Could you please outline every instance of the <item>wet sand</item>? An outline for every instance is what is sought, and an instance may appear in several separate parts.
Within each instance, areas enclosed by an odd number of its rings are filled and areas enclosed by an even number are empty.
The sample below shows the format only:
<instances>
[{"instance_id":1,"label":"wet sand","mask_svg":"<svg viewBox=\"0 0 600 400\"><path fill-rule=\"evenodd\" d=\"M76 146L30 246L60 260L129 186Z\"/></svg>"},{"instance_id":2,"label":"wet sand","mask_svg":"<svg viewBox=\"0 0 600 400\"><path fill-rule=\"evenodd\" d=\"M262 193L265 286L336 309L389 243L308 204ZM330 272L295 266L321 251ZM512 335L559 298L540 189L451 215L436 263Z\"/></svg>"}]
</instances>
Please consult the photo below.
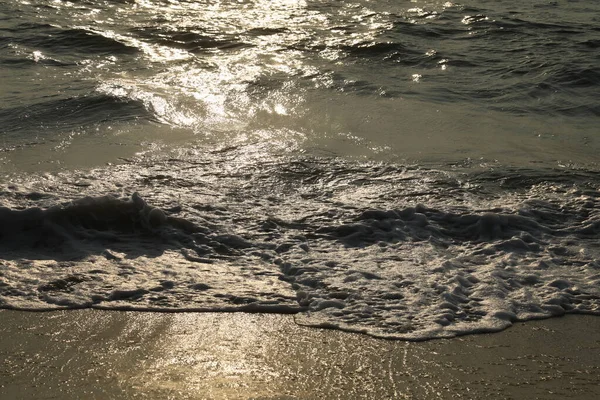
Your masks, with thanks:
<instances>
[{"instance_id":1,"label":"wet sand","mask_svg":"<svg viewBox=\"0 0 600 400\"><path fill-rule=\"evenodd\" d=\"M296 326L291 315L189 313L171 314L85 310L37 313L2 310L0 314L0 399L457 399L600 399L600 317L572 316L517 324L503 332L424 342L385 341L358 334Z\"/></svg>"}]
</instances>

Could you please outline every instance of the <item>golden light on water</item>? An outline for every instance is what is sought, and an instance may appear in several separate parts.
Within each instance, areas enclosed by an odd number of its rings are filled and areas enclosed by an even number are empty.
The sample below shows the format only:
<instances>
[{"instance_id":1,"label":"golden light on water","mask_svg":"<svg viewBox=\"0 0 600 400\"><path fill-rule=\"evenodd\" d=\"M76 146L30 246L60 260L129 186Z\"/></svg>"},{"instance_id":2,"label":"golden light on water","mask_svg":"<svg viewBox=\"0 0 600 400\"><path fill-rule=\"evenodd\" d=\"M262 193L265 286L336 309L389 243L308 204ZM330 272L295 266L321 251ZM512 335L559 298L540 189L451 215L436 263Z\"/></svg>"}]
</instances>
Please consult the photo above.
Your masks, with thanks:
<instances>
[{"instance_id":1,"label":"golden light on water","mask_svg":"<svg viewBox=\"0 0 600 400\"><path fill-rule=\"evenodd\" d=\"M439 50L433 41L418 51L432 61L412 61L411 45L395 37L399 21L420 24L433 24L451 3L434 0L413 1L392 7L387 3L357 1L322 4L300 0L210 1L172 1L140 0L126 4L109 2L99 3L93 7L61 2L52 4L69 13L77 30L98 39L100 46L115 47L116 51L80 61L82 78L93 82L96 91L117 101L146 108L147 116L140 110L142 127L137 130L127 126L119 130L120 140L129 134L131 142L140 142L133 132L143 131L148 143L164 147L185 146L250 146L252 154L287 151L317 151L374 157L391 152L390 140L399 140L403 153L414 138L431 137L434 126L430 110L398 96L404 83L413 90L425 90L436 76L452 72L451 59ZM408 130L406 121L416 121ZM30 57L40 60L38 52Z\"/></svg>"},{"instance_id":2,"label":"golden light on water","mask_svg":"<svg viewBox=\"0 0 600 400\"><path fill-rule=\"evenodd\" d=\"M357 25L356 31L349 35L332 28L326 16L317 9L310 9L305 0L251 1L156 2L146 0L135 2L130 9L121 9L121 18L143 21L140 12L149 21L161 20L160 31L153 33L150 39L104 29L102 34L142 50L143 55L159 73L144 77L137 73L111 79L109 85L115 87L135 85L134 93L151 92L163 98L172 107L158 106L156 96L138 96L149 100L148 107L160 114L161 120L174 125L186 125L204 131L244 128L264 110L269 114L292 117L303 100L297 95L302 91L288 85L300 77L314 76L316 87L323 81L319 69L306 59L306 55L295 47L315 40L315 32L323 36L323 42L330 45L322 54L323 59L332 61L340 57L334 49L345 42L356 43L371 40L379 27L384 25L367 10L350 9L352 23ZM145 24L138 23L133 29L143 31ZM109 26L115 25L111 17L103 21ZM174 109L181 110L176 116Z\"/></svg>"},{"instance_id":3,"label":"golden light on water","mask_svg":"<svg viewBox=\"0 0 600 400\"><path fill-rule=\"evenodd\" d=\"M306 12L306 2L301 0L223 2L219 1L158 3L146 0L136 2L122 17L140 20L139 12L146 14L148 20L163 19L159 33L154 33L151 40L106 30L103 34L142 50L143 56L157 73L145 76L135 73L114 77L98 87L100 91L119 97L124 96L141 101L165 124L190 128L197 134L208 136L225 132L238 138L247 137L252 126L261 126L261 117L268 117L267 126L276 115L280 118L293 117L296 108L302 106L303 99L286 83L295 76L314 73L314 69L303 60L301 52L295 51L289 47L308 36L307 30L301 26L319 24L320 13ZM261 87L265 79L270 81L275 87ZM265 137L263 128L258 137ZM145 29L143 24L133 29Z\"/></svg>"}]
</instances>

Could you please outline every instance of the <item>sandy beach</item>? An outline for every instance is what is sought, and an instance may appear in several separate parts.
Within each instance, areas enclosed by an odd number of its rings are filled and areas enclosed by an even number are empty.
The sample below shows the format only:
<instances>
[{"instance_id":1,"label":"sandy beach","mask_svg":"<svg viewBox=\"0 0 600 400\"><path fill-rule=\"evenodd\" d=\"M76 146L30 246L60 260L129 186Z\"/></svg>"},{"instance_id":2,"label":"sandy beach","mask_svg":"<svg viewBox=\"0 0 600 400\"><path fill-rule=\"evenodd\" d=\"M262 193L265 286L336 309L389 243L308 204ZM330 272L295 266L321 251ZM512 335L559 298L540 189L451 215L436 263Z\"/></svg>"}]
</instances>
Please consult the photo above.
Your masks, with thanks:
<instances>
[{"instance_id":1,"label":"sandy beach","mask_svg":"<svg viewBox=\"0 0 600 400\"><path fill-rule=\"evenodd\" d=\"M296 325L291 315L188 313L175 314L86 310L37 313L2 310L0 314L0 356L3 361L0 368L0 399L456 399L600 399L600 317L572 316L517 324L503 332L424 342L387 341L338 331L305 328Z\"/></svg>"}]
</instances>

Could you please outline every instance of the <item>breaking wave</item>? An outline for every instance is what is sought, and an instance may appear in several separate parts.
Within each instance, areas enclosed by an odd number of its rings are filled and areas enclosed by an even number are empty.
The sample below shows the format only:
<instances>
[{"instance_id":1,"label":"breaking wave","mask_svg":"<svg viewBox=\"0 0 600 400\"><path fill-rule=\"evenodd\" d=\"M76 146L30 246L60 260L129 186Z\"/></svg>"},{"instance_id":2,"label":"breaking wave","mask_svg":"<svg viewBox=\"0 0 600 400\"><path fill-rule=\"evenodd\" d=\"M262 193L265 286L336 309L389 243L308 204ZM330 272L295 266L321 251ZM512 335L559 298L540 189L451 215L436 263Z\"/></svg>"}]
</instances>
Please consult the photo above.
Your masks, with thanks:
<instances>
[{"instance_id":1,"label":"breaking wave","mask_svg":"<svg viewBox=\"0 0 600 400\"><path fill-rule=\"evenodd\" d=\"M235 148L190 159L133 160L122 165L85 172L65 172L40 178L16 176L2 183L0 217L0 307L34 310L91 307L95 308L167 311L237 311L294 313L299 324L360 332L379 337L418 340L502 330L514 322L572 313L600 314L600 182L595 171L578 170L514 169L494 170L456 169L452 172L422 167L351 162L334 159L284 159L241 164Z\"/></svg>"}]
</instances>

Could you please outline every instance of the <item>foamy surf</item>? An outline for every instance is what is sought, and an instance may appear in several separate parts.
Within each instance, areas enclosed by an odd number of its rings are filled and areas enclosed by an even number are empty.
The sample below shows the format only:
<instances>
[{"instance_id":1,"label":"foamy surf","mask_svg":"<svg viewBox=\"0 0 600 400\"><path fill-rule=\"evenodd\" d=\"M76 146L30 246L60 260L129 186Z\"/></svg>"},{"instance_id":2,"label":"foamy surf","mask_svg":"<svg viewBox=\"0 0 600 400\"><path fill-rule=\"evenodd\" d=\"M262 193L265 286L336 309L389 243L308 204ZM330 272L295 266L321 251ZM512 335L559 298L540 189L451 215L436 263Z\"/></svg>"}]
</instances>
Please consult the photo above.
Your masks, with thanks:
<instances>
[{"instance_id":1,"label":"foamy surf","mask_svg":"<svg viewBox=\"0 0 600 400\"><path fill-rule=\"evenodd\" d=\"M600 211L600 182L595 171L558 169L522 169L431 168L319 158L296 159L242 160L236 149L193 156L146 161L142 159L85 172L65 172L37 177L18 175L2 182L0 218L0 308L32 310L91 308L164 311L235 311L295 313L298 324L354 331L385 338L419 340L502 330L514 322L572 313L600 314Z\"/></svg>"}]
</instances>

